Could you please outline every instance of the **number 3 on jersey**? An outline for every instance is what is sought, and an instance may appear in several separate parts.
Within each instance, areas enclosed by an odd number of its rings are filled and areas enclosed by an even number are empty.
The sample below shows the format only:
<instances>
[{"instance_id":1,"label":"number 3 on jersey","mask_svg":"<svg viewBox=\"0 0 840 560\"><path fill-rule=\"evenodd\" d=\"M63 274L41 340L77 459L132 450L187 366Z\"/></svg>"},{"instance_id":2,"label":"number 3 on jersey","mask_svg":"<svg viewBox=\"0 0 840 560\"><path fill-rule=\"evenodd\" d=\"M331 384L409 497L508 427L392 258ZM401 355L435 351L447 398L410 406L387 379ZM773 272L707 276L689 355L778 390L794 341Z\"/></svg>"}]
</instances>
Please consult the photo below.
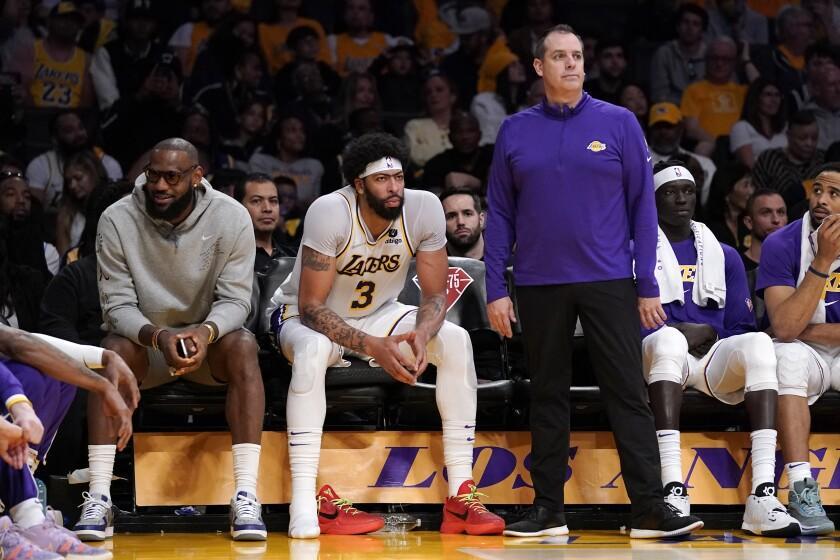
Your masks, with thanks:
<instances>
[{"instance_id":1,"label":"number 3 on jersey","mask_svg":"<svg viewBox=\"0 0 840 560\"><path fill-rule=\"evenodd\" d=\"M375 289L375 283L370 281L360 281L357 285L355 289L358 295L356 299L351 304L351 309L363 309L367 307L372 303L373 297L373 293Z\"/></svg>"}]
</instances>

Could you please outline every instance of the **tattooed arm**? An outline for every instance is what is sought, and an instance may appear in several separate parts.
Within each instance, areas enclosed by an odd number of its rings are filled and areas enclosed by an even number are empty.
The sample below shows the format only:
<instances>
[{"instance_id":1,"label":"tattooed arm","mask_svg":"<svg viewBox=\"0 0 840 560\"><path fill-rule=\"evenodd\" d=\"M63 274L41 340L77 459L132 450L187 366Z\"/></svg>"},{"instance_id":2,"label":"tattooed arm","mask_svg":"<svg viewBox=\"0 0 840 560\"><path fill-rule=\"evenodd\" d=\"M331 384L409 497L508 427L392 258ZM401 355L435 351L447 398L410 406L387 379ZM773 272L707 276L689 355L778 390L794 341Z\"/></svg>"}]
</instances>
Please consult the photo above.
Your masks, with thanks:
<instances>
[{"instance_id":1,"label":"tattooed arm","mask_svg":"<svg viewBox=\"0 0 840 560\"><path fill-rule=\"evenodd\" d=\"M335 258L319 252L303 244L300 252L301 270L298 300L302 324L326 336L335 343L366 356L373 357L379 365L397 380L411 384L415 378L409 371L411 364L402 354L398 347L401 342L413 339L414 333L396 336L382 337L373 336L351 326L337 314L326 306L326 301L332 289L336 274Z\"/></svg>"}]
</instances>

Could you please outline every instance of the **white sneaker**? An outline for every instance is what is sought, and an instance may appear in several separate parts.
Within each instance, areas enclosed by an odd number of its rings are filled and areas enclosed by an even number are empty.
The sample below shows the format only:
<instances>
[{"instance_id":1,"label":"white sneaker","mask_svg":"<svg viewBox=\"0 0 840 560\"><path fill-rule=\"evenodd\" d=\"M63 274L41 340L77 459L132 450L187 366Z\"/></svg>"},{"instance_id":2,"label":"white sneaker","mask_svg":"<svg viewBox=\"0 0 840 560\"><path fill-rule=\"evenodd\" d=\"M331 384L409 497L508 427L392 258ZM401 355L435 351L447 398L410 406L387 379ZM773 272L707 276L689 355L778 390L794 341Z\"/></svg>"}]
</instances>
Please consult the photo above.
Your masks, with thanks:
<instances>
[{"instance_id":1,"label":"white sneaker","mask_svg":"<svg viewBox=\"0 0 840 560\"><path fill-rule=\"evenodd\" d=\"M800 535L800 524L795 518L791 516L775 495L775 488L770 482L761 485L756 489L756 493L748 496L743 519L742 530L752 534L770 537L791 537Z\"/></svg>"},{"instance_id":2,"label":"white sneaker","mask_svg":"<svg viewBox=\"0 0 840 560\"><path fill-rule=\"evenodd\" d=\"M690 515L690 500L685 485L679 482L671 482L666 485L664 489L664 501L673 506L679 511L680 516L684 517Z\"/></svg>"}]
</instances>

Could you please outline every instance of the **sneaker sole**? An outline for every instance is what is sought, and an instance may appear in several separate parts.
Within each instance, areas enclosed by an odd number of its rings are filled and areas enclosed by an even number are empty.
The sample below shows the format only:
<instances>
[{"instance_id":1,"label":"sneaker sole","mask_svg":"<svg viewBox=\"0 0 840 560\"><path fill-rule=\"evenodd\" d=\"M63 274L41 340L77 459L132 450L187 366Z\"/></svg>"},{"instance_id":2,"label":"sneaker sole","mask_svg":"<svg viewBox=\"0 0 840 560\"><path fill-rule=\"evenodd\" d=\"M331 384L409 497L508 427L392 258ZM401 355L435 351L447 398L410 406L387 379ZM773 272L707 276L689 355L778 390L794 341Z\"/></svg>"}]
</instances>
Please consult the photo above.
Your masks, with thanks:
<instances>
[{"instance_id":1,"label":"sneaker sole","mask_svg":"<svg viewBox=\"0 0 840 560\"><path fill-rule=\"evenodd\" d=\"M567 525L558 527L554 527L533 532L514 531L507 529L503 531L503 536L518 537L540 537L544 536L548 537L557 536L565 536L569 534L569 531Z\"/></svg>"},{"instance_id":2,"label":"sneaker sole","mask_svg":"<svg viewBox=\"0 0 840 560\"><path fill-rule=\"evenodd\" d=\"M467 525L461 522L453 523L445 522L441 524L440 533L445 534L461 534L465 533L469 535L477 536L484 535L495 535L502 534L504 527L504 523L490 523L482 525Z\"/></svg>"},{"instance_id":3,"label":"sneaker sole","mask_svg":"<svg viewBox=\"0 0 840 560\"><path fill-rule=\"evenodd\" d=\"M112 525L104 531L100 531L88 529L74 531L74 533L82 542L100 542L113 537L114 529Z\"/></svg>"},{"instance_id":4,"label":"sneaker sole","mask_svg":"<svg viewBox=\"0 0 840 560\"><path fill-rule=\"evenodd\" d=\"M804 535L827 535L833 533L835 529L834 523L828 523L820 525L808 526L801 523L800 520L801 534Z\"/></svg>"},{"instance_id":5,"label":"sneaker sole","mask_svg":"<svg viewBox=\"0 0 840 560\"><path fill-rule=\"evenodd\" d=\"M799 523L793 523L785 527L769 530L762 530L760 525L757 525L744 522L741 528L744 531L759 536L782 538L799 536L801 533Z\"/></svg>"},{"instance_id":6,"label":"sneaker sole","mask_svg":"<svg viewBox=\"0 0 840 560\"><path fill-rule=\"evenodd\" d=\"M631 529L630 534L630 538L637 539L644 539L667 538L682 536L687 535L696 530L700 529L705 525L701 520L684 527L676 530L670 531L636 529Z\"/></svg>"},{"instance_id":7,"label":"sneaker sole","mask_svg":"<svg viewBox=\"0 0 840 560\"><path fill-rule=\"evenodd\" d=\"M231 528L230 532L231 536L234 541L265 541L267 538L267 531L251 529L236 531Z\"/></svg>"}]
</instances>

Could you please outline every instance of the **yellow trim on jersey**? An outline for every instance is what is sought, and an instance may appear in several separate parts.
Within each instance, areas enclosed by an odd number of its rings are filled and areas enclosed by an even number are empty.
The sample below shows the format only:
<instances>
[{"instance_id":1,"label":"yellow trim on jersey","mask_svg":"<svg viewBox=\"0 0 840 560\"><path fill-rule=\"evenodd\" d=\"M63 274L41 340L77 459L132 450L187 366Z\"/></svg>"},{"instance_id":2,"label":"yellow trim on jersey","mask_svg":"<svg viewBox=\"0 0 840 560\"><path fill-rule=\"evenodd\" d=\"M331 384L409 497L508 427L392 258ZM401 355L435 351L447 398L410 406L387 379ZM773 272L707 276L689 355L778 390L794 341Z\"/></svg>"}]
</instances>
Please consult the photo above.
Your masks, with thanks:
<instances>
[{"instance_id":1,"label":"yellow trim on jersey","mask_svg":"<svg viewBox=\"0 0 840 560\"><path fill-rule=\"evenodd\" d=\"M348 211L351 218L351 231L348 237L346 244L339 253L334 257L337 259L345 253L350 246L353 237L352 232L352 218L353 214L352 207L350 200L340 192L337 193L344 199L348 206Z\"/></svg>"},{"instance_id":2,"label":"yellow trim on jersey","mask_svg":"<svg viewBox=\"0 0 840 560\"><path fill-rule=\"evenodd\" d=\"M417 312L419 308L413 307L408 311L401 315L392 325L388 331L386 336L391 336L393 332L399 323L406 317L411 313Z\"/></svg>"},{"instance_id":3,"label":"yellow trim on jersey","mask_svg":"<svg viewBox=\"0 0 840 560\"><path fill-rule=\"evenodd\" d=\"M404 206L400 216L400 226L402 230L404 239L409 250L411 257L415 257L415 252L411 242L407 233L407 228L405 222L405 209Z\"/></svg>"}]
</instances>

